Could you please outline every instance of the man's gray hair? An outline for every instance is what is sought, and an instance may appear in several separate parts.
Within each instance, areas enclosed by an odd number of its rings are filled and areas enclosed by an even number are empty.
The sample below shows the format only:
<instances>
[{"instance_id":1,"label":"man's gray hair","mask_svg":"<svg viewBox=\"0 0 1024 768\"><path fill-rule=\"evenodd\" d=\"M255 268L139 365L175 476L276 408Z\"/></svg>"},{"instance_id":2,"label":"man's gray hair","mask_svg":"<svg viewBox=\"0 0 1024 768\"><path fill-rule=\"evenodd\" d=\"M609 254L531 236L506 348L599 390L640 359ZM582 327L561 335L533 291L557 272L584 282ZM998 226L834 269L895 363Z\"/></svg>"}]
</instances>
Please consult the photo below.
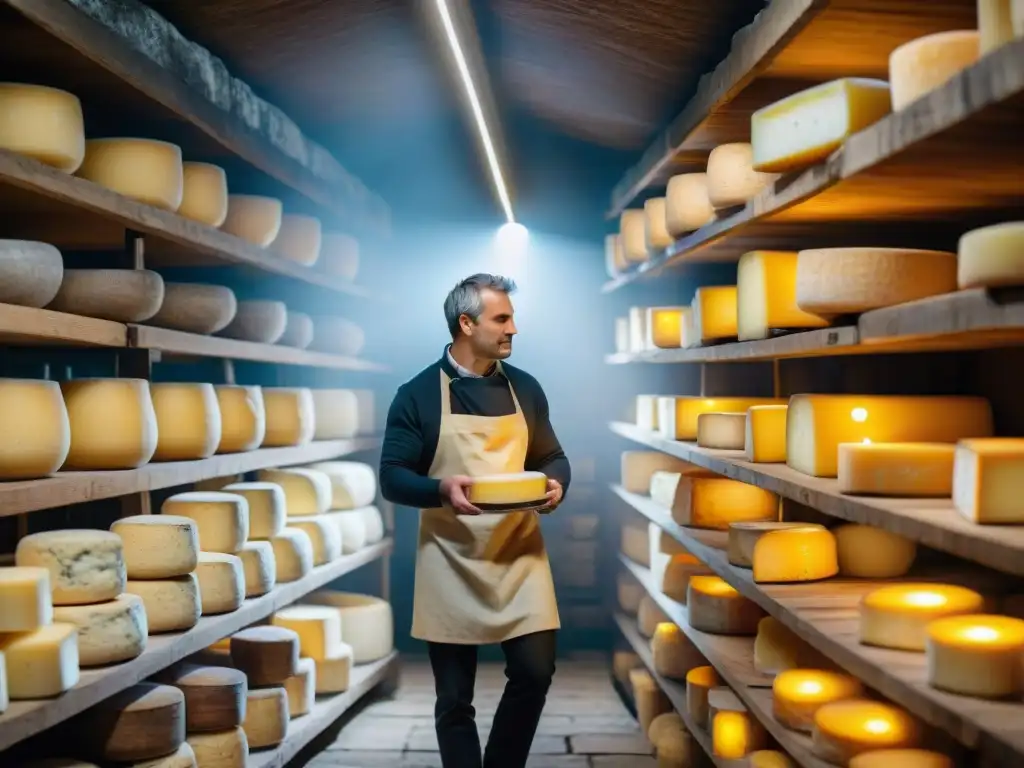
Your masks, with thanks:
<instances>
[{"instance_id":1,"label":"man's gray hair","mask_svg":"<svg viewBox=\"0 0 1024 768\"><path fill-rule=\"evenodd\" d=\"M477 273L459 282L449 293L444 302L444 313L452 338L456 338L460 331L460 317L464 314L476 323L483 309L482 290L489 289L509 294L513 293L517 286L513 280L504 276L485 273Z\"/></svg>"}]
</instances>

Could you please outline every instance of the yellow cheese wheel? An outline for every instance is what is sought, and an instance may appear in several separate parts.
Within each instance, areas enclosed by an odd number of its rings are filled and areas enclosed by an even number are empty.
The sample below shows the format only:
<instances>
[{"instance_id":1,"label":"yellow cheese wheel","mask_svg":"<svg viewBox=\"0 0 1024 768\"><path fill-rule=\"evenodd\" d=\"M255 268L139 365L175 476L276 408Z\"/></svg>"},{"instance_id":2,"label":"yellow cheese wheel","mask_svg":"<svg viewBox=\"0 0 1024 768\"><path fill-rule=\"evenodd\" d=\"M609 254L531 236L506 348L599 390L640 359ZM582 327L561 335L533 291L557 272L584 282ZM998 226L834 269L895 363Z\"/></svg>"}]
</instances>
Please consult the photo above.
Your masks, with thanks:
<instances>
[{"instance_id":1,"label":"yellow cheese wheel","mask_svg":"<svg viewBox=\"0 0 1024 768\"><path fill-rule=\"evenodd\" d=\"M957 694L982 698L999 699L1010 697L1018 698L1024 690L1024 621L1013 617L978 614L947 617L933 621L926 628L926 652L928 680L930 686Z\"/></svg>"},{"instance_id":2,"label":"yellow cheese wheel","mask_svg":"<svg viewBox=\"0 0 1024 768\"><path fill-rule=\"evenodd\" d=\"M197 283L177 283L165 281L163 299L157 312L145 322L149 325L192 333L207 335L219 332L231 322L237 312L238 304L235 293L227 287Z\"/></svg>"},{"instance_id":3,"label":"yellow cheese wheel","mask_svg":"<svg viewBox=\"0 0 1024 768\"><path fill-rule=\"evenodd\" d=\"M706 575L696 575L690 578L687 603L690 623L694 629L712 634L735 635L756 635L758 622L765 615L761 608L743 596L718 576Z\"/></svg>"},{"instance_id":4,"label":"yellow cheese wheel","mask_svg":"<svg viewBox=\"0 0 1024 768\"><path fill-rule=\"evenodd\" d=\"M836 539L832 532L821 526L804 526L765 532L754 545L752 564L754 582L787 583L813 581L829 578L837 574L839 570Z\"/></svg>"},{"instance_id":5,"label":"yellow cheese wheel","mask_svg":"<svg viewBox=\"0 0 1024 768\"><path fill-rule=\"evenodd\" d=\"M320 220L315 217L297 214L284 214L277 234L269 248L289 260L307 266L313 266L319 258L321 249L322 229Z\"/></svg>"},{"instance_id":6,"label":"yellow cheese wheel","mask_svg":"<svg viewBox=\"0 0 1024 768\"><path fill-rule=\"evenodd\" d=\"M852 578L885 579L904 576L912 567L917 551L916 543L894 533L867 525L846 524L836 528L833 532L836 540L840 574Z\"/></svg>"},{"instance_id":7,"label":"yellow cheese wheel","mask_svg":"<svg viewBox=\"0 0 1024 768\"><path fill-rule=\"evenodd\" d=\"M758 540L767 533L773 531L810 527L824 529L821 525L793 522L767 521L765 522L742 522L730 523L728 527L728 546L727 550L729 563L739 567L752 568L754 548Z\"/></svg>"},{"instance_id":8,"label":"yellow cheese wheel","mask_svg":"<svg viewBox=\"0 0 1024 768\"><path fill-rule=\"evenodd\" d=\"M900 768L954 768L954 761L949 757L940 753L919 749L881 749L863 753L852 758L849 763L849 768L890 768L890 766L900 766Z\"/></svg>"},{"instance_id":9,"label":"yellow cheese wheel","mask_svg":"<svg viewBox=\"0 0 1024 768\"><path fill-rule=\"evenodd\" d=\"M50 577L50 572L47 567L33 566L31 567L0 567L0 602L4 607L4 611L0 612L0 633L26 632L51 623L53 618Z\"/></svg>"},{"instance_id":10,"label":"yellow cheese wheel","mask_svg":"<svg viewBox=\"0 0 1024 768\"><path fill-rule=\"evenodd\" d=\"M659 418L658 425L660 434L668 440L693 441L697 436L697 418L702 413L745 413L751 407L757 405L787 405L787 398L708 397L690 396L675 396L673 397L659 397Z\"/></svg>"},{"instance_id":11,"label":"yellow cheese wheel","mask_svg":"<svg viewBox=\"0 0 1024 768\"><path fill-rule=\"evenodd\" d=\"M59 529L26 535L18 542L15 554L15 564L20 567L40 567L49 569L53 605L80 605L112 600L124 591L127 577L121 537L108 531L86 529Z\"/></svg>"},{"instance_id":12,"label":"yellow cheese wheel","mask_svg":"<svg viewBox=\"0 0 1024 768\"><path fill-rule=\"evenodd\" d=\"M172 686L142 682L94 705L84 713L77 722L76 732L86 753L104 760L116 762L130 762L153 759L175 752L185 739L186 714L185 699L181 690Z\"/></svg>"},{"instance_id":13,"label":"yellow cheese wheel","mask_svg":"<svg viewBox=\"0 0 1024 768\"><path fill-rule=\"evenodd\" d=\"M289 527L304 531L310 539L313 549L313 566L326 564L342 556L342 534L337 525L325 515L314 515L307 517L288 518Z\"/></svg>"},{"instance_id":14,"label":"yellow cheese wheel","mask_svg":"<svg viewBox=\"0 0 1024 768\"><path fill-rule=\"evenodd\" d=\"M276 563L274 555L273 545L268 541L248 541L237 555L242 562L245 587L245 597L250 598L263 595L270 591L276 585Z\"/></svg>"},{"instance_id":15,"label":"yellow cheese wheel","mask_svg":"<svg viewBox=\"0 0 1024 768\"><path fill-rule=\"evenodd\" d=\"M246 300L237 302L236 313L229 323L220 331L220 335L233 339L257 343L270 344L276 343L284 333L287 325L287 308L284 302L272 300Z\"/></svg>"},{"instance_id":16,"label":"yellow cheese wheel","mask_svg":"<svg viewBox=\"0 0 1024 768\"><path fill-rule=\"evenodd\" d=\"M768 338L774 330L820 328L828 325L828 321L801 309L796 302L798 258L797 252L771 251L751 251L740 256L737 275L737 335L739 340L755 340Z\"/></svg>"},{"instance_id":17,"label":"yellow cheese wheel","mask_svg":"<svg viewBox=\"0 0 1024 768\"><path fill-rule=\"evenodd\" d=\"M614 677L620 682L624 684L628 682L630 671L642 666L642 661L638 655L629 651L613 651L612 668Z\"/></svg>"},{"instance_id":18,"label":"yellow cheese wheel","mask_svg":"<svg viewBox=\"0 0 1024 768\"><path fill-rule=\"evenodd\" d=\"M984 288L1024 285L1024 222L1012 221L975 229L961 236L958 246L958 270L957 281L959 289Z\"/></svg>"},{"instance_id":19,"label":"yellow cheese wheel","mask_svg":"<svg viewBox=\"0 0 1024 768\"><path fill-rule=\"evenodd\" d=\"M243 726L250 749L262 749L277 746L287 737L289 716L288 707L288 694L284 687L275 686L273 687L254 689L250 688L247 693L246 713Z\"/></svg>"},{"instance_id":20,"label":"yellow cheese wheel","mask_svg":"<svg viewBox=\"0 0 1024 768\"><path fill-rule=\"evenodd\" d=\"M648 198L644 203L644 226L645 246L649 255L663 250L671 245L674 239L666 227L666 201L664 197Z\"/></svg>"},{"instance_id":21,"label":"yellow cheese wheel","mask_svg":"<svg viewBox=\"0 0 1024 768\"><path fill-rule=\"evenodd\" d=\"M268 247L276 237L281 227L283 215L281 200L264 196L231 194L228 199L228 208L226 217L220 228L225 232L234 235L254 245L261 247Z\"/></svg>"},{"instance_id":22,"label":"yellow cheese wheel","mask_svg":"<svg viewBox=\"0 0 1024 768\"><path fill-rule=\"evenodd\" d=\"M355 280L359 270L359 242L353 237L342 233L332 232L324 232L322 236L321 251L321 260L327 273L350 282Z\"/></svg>"},{"instance_id":23,"label":"yellow cheese wheel","mask_svg":"<svg viewBox=\"0 0 1024 768\"><path fill-rule=\"evenodd\" d=\"M950 497L952 493L954 458L954 444L932 443L842 443L838 444L837 465L838 486L841 493L889 496L924 497Z\"/></svg>"},{"instance_id":24,"label":"yellow cheese wheel","mask_svg":"<svg viewBox=\"0 0 1024 768\"><path fill-rule=\"evenodd\" d=\"M705 665L690 670L686 676L686 702L687 712L695 723L705 726L709 720L709 705L708 698L711 690L721 685L721 681L717 672L713 667Z\"/></svg>"},{"instance_id":25,"label":"yellow cheese wheel","mask_svg":"<svg viewBox=\"0 0 1024 768\"><path fill-rule=\"evenodd\" d=\"M0 239L0 302L37 308L46 307L54 298L60 289L64 274L63 257L58 249L46 243L24 240Z\"/></svg>"},{"instance_id":26,"label":"yellow cheese wheel","mask_svg":"<svg viewBox=\"0 0 1024 768\"><path fill-rule=\"evenodd\" d=\"M630 575L625 573L620 573L617 579L617 600L619 608L623 611L629 614L636 614L639 608L640 603L646 592L645 588Z\"/></svg>"},{"instance_id":27,"label":"yellow cheese wheel","mask_svg":"<svg viewBox=\"0 0 1024 768\"><path fill-rule=\"evenodd\" d=\"M657 716L671 710L671 704L654 679L645 668L633 669L629 674L629 681L637 712L637 718L642 732L646 734L649 730L652 722Z\"/></svg>"},{"instance_id":28,"label":"yellow cheese wheel","mask_svg":"<svg viewBox=\"0 0 1024 768\"><path fill-rule=\"evenodd\" d=\"M520 472L522 473L499 474L474 477L468 495L469 501L476 505L482 505L486 508L502 508L513 509L519 506L529 506L543 499L547 491L547 478L542 472Z\"/></svg>"},{"instance_id":29,"label":"yellow cheese wheel","mask_svg":"<svg viewBox=\"0 0 1024 768\"><path fill-rule=\"evenodd\" d=\"M605 265L607 274L614 279L629 266L622 248L620 235L616 234L610 234L605 236Z\"/></svg>"},{"instance_id":30,"label":"yellow cheese wheel","mask_svg":"<svg viewBox=\"0 0 1024 768\"><path fill-rule=\"evenodd\" d=\"M708 195L707 175L703 173L690 173L673 176L669 181L666 190L666 227L672 237L677 238L689 232L699 229L714 220L715 212Z\"/></svg>"},{"instance_id":31,"label":"yellow cheese wheel","mask_svg":"<svg viewBox=\"0 0 1024 768\"><path fill-rule=\"evenodd\" d=\"M743 759L749 752L762 749L769 743L763 725L751 715L745 706L730 689L721 687L712 690L709 694L709 723L712 740L713 756L729 760Z\"/></svg>"},{"instance_id":32,"label":"yellow cheese wheel","mask_svg":"<svg viewBox=\"0 0 1024 768\"><path fill-rule=\"evenodd\" d=\"M747 757L749 768L796 768L796 765L785 753L773 750L758 750L750 753Z\"/></svg>"},{"instance_id":33,"label":"yellow cheese wheel","mask_svg":"<svg viewBox=\"0 0 1024 768\"><path fill-rule=\"evenodd\" d=\"M703 665L706 660L692 642L672 621L658 624L651 640L651 647L654 667L656 672L664 677L683 680L691 669Z\"/></svg>"},{"instance_id":34,"label":"yellow cheese wheel","mask_svg":"<svg viewBox=\"0 0 1024 768\"><path fill-rule=\"evenodd\" d=\"M195 520L199 536L200 548L203 552L237 553L247 541L249 530L249 513L246 499L238 495L221 492L185 492L169 496L161 506L161 513L180 516Z\"/></svg>"},{"instance_id":35,"label":"yellow cheese wheel","mask_svg":"<svg viewBox=\"0 0 1024 768\"><path fill-rule=\"evenodd\" d=\"M299 664L299 673L285 681L284 686L287 694L289 718L294 718L309 714L315 705L317 663L311 658L301 658Z\"/></svg>"},{"instance_id":36,"label":"yellow cheese wheel","mask_svg":"<svg viewBox=\"0 0 1024 768\"><path fill-rule=\"evenodd\" d=\"M984 598L976 592L962 586L922 583L905 583L882 587L865 595L860 606L860 641L865 644L910 651L924 651L926 643L927 628L930 623L943 617L981 613L984 609Z\"/></svg>"},{"instance_id":37,"label":"yellow cheese wheel","mask_svg":"<svg viewBox=\"0 0 1024 768\"><path fill-rule=\"evenodd\" d=\"M976 62L980 54L980 38L978 30L953 30L928 35L907 42L893 50L889 57L889 78L891 85L892 106L894 111L903 109L933 90L940 87L962 70Z\"/></svg>"},{"instance_id":38,"label":"yellow cheese wheel","mask_svg":"<svg viewBox=\"0 0 1024 768\"><path fill-rule=\"evenodd\" d=\"M619 235L626 261L632 264L639 263L647 260L648 256L646 248L645 233L645 217L643 209L629 209L621 212L619 226Z\"/></svg>"},{"instance_id":39,"label":"yellow cheese wheel","mask_svg":"<svg viewBox=\"0 0 1024 768\"><path fill-rule=\"evenodd\" d=\"M8 82L0 84L0 148L26 156L67 173L74 173L80 166L85 156L85 138L81 103L76 96L65 91L43 86Z\"/></svg>"},{"instance_id":40,"label":"yellow cheese wheel","mask_svg":"<svg viewBox=\"0 0 1024 768\"><path fill-rule=\"evenodd\" d=\"M709 201L715 209L723 209L744 204L775 180L773 175L756 171L753 166L753 149L750 143L731 143L718 146L709 153L706 171Z\"/></svg>"},{"instance_id":41,"label":"yellow cheese wheel","mask_svg":"<svg viewBox=\"0 0 1024 768\"><path fill-rule=\"evenodd\" d=\"M773 617L767 615L758 624L754 647L754 665L756 670L765 674L774 675L786 670L798 667L805 645L799 637Z\"/></svg>"},{"instance_id":42,"label":"yellow cheese wheel","mask_svg":"<svg viewBox=\"0 0 1024 768\"><path fill-rule=\"evenodd\" d=\"M262 447L292 447L306 444L312 440L315 429L315 410L311 389L304 388L264 387L263 392L266 420L266 428Z\"/></svg>"},{"instance_id":43,"label":"yellow cheese wheel","mask_svg":"<svg viewBox=\"0 0 1024 768\"><path fill-rule=\"evenodd\" d=\"M71 447L71 425L60 387L56 382L0 378L0 421L3 425L3 432L0 436L0 479L5 481L41 478L56 472L64 464Z\"/></svg>"},{"instance_id":44,"label":"yellow cheese wheel","mask_svg":"<svg viewBox=\"0 0 1024 768\"><path fill-rule=\"evenodd\" d=\"M199 559L195 573L199 581L202 616L226 613L239 609L246 597L246 588L244 570L241 559L234 554L204 551L199 553Z\"/></svg>"},{"instance_id":45,"label":"yellow cheese wheel","mask_svg":"<svg viewBox=\"0 0 1024 768\"><path fill-rule=\"evenodd\" d=\"M268 540L281 533L286 523L286 495L281 485L275 482L249 482L233 483L222 488L222 492L241 496L246 499L249 513L249 539Z\"/></svg>"},{"instance_id":46,"label":"yellow cheese wheel","mask_svg":"<svg viewBox=\"0 0 1024 768\"><path fill-rule=\"evenodd\" d=\"M705 286L697 289L691 307L691 313L696 341L701 344L735 338L738 332L738 295L736 286Z\"/></svg>"},{"instance_id":47,"label":"yellow cheese wheel","mask_svg":"<svg viewBox=\"0 0 1024 768\"><path fill-rule=\"evenodd\" d=\"M703 413L697 417L697 443L699 447L717 450L743 450L745 444L746 422L746 413Z\"/></svg>"},{"instance_id":48,"label":"yellow cheese wheel","mask_svg":"<svg viewBox=\"0 0 1024 768\"><path fill-rule=\"evenodd\" d=\"M792 730L809 733L813 730L815 713L822 707L833 702L861 698L865 690L860 681L850 675L828 671L808 669L791 669L782 671L775 677L772 690L773 700L773 715L781 724Z\"/></svg>"},{"instance_id":49,"label":"yellow cheese wheel","mask_svg":"<svg viewBox=\"0 0 1024 768\"><path fill-rule=\"evenodd\" d=\"M299 635L293 629L277 626L255 626L239 631L230 637L230 649L232 664L247 675L249 687L271 686L282 685L284 681L298 673L300 641Z\"/></svg>"},{"instance_id":50,"label":"yellow cheese wheel","mask_svg":"<svg viewBox=\"0 0 1024 768\"><path fill-rule=\"evenodd\" d=\"M748 408L746 415L744 446L745 459L750 462L759 463L784 463L786 459L786 429L787 405L759 405Z\"/></svg>"},{"instance_id":51,"label":"yellow cheese wheel","mask_svg":"<svg viewBox=\"0 0 1024 768\"><path fill-rule=\"evenodd\" d=\"M77 170L76 175L140 202L175 212L181 204L183 193L183 178L182 155L180 147L166 142L137 138L105 138L86 140L84 160Z\"/></svg>"},{"instance_id":52,"label":"yellow cheese wheel","mask_svg":"<svg viewBox=\"0 0 1024 768\"><path fill-rule=\"evenodd\" d=\"M195 757L197 766L204 768L246 768L249 752L249 748L245 732L242 726L231 730L211 733L194 733L188 735L187 742L192 747Z\"/></svg>"},{"instance_id":53,"label":"yellow cheese wheel","mask_svg":"<svg viewBox=\"0 0 1024 768\"><path fill-rule=\"evenodd\" d=\"M273 549L275 564L275 578L278 583L286 583L298 580L312 572L314 555L312 542L306 532L295 528L285 527L281 532L269 539Z\"/></svg>"},{"instance_id":54,"label":"yellow cheese wheel","mask_svg":"<svg viewBox=\"0 0 1024 768\"><path fill-rule=\"evenodd\" d=\"M221 414L215 390L211 383L155 383L150 386L158 428L157 448L152 459L156 461L188 461L204 459L213 455L221 440Z\"/></svg>"},{"instance_id":55,"label":"yellow cheese wheel","mask_svg":"<svg viewBox=\"0 0 1024 768\"><path fill-rule=\"evenodd\" d=\"M182 216L215 227L220 227L227 217L228 205L228 189L226 173L223 168L209 163L191 162L183 162L183 194L177 213Z\"/></svg>"},{"instance_id":56,"label":"yellow cheese wheel","mask_svg":"<svg viewBox=\"0 0 1024 768\"><path fill-rule=\"evenodd\" d=\"M189 630L196 625L201 615L201 600L199 592L199 583L195 573L190 573L185 576L170 579L148 580L129 580L125 588L126 592L141 597L145 606L149 635Z\"/></svg>"},{"instance_id":57,"label":"yellow cheese wheel","mask_svg":"<svg viewBox=\"0 0 1024 768\"><path fill-rule=\"evenodd\" d=\"M677 712L667 712L659 715L653 719L647 733L648 740L657 747L659 742L673 732L681 729L685 730L685 723Z\"/></svg>"},{"instance_id":58,"label":"yellow cheese wheel","mask_svg":"<svg viewBox=\"0 0 1024 768\"><path fill-rule=\"evenodd\" d=\"M325 659L315 662L315 674L316 694L331 694L343 692L349 688L351 672L354 659L352 646L342 642Z\"/></svg>"},{"instance_id":59,"label":"yellow cheese wheel","mask_svg":"<svg viewBox=\"0 0 1024 768\"><path fill-rule=\"evenodd\" d=\"M859 754L881 749L908 748L917 746L921 735L919 726L911 716L901 709L886 703L861 699L849 699L824 705L815 712L812 736L812 752L817 756L836 765L848 765L853 758Z\"/></svg>"},{"instance_id":60,"label":"yellow cheese wheel","mask_svg":"<svg viewBox=\"0 0 1024 768\"><path fill-rule=\"evenodd\" d=\"M71 432L70 448L63 470L102 470L135 469L149 462L155 452L158 440L157 422L148 381L141 379L119 378L100 378L65 381L60 384L67 409Z\"/></svg>"},{"instance_id":61,"label":"yellow cheese wheel","mask_svg":"<svg viewBox=\"0 0 1024 768\"><path fill-rule=\"evenodd\" d=\"M354 664L362 664L382 659L394 650L394 625L392 607L387 601L375 596L329 590L319 590L306 597L303 602L313 605L322 605L338 609L342 618L342 642L352 647Z\"/></svg>"},{"instance_id":62,"label":"yellow cheese wheel","mask_svg":"<svg viewBox=\"0 0 1024 768\"><path fill-rule=\"evenodd\" d=\"M653 637L658 626L663 623L672 623L670 618L660 607L650 595L644 595L640 603L637 613L638 628L642 636L649 638Z\"/></svg>"},{"instance_id":63,"label":"yellow cheese wheel","mask_svg":"<svg viewBox=\"0 0 1024 768\"><path fill-rule=\"evenodd\" d=\"M670 508L673 520L680 525L704 529L727 530L731 524L743 522L768 522L778 520L779 500L777 495L761 488L724 477L699 474L686 474L679 477L672 503Z\"/></svg>"},{"instance_id":64,"label":"yellow cheese wheel","mask_svg":"<svg viewBox=\"0 0 1024 768\"><path fill-rule=\"evenodd\" d=\"M262 444L266 433L266 414L262 388L258 386L226 385L215 385L215 391L221 416L221 438L217 447L217 453L233 453L254 450Z\"/></svg>"},{"instance_id":65,"label":"yellow cheese wheel","mask_svg":"<svg viewBox=\"0 0 1024 768\"><path fill-rule=\"evenodd\" d=\"M257 476L260 482L274 483L281 487L284 493L286 514L288 518L299 518L318 515L327 512L330 508L332 497L332 487L329 477L324 473L317 470L301 468L291 468L287 469L265 469L259 471Z\"/></svg>"}]
</instances>

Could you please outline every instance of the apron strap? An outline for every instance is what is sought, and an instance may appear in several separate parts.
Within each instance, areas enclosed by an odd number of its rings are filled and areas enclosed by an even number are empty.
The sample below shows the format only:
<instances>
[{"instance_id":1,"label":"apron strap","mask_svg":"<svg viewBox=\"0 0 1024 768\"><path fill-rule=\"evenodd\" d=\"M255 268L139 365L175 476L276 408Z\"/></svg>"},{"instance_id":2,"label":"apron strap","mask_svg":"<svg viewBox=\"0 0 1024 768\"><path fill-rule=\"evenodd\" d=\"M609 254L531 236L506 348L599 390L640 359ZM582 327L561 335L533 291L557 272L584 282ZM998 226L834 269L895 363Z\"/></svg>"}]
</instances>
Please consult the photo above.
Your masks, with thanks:
<instances>
[{"instance_id":1,"label":"apron strap","mask_svg":"<svg viewBox=\"0 0 1024 768\"><path fill-rule=\"evenodd\" d=\"M450 389L451 379L442 368L440 371L441 416L448 416L452 415ZM519 400L514 388L511 383L506 377L515 409L517 415L522 413L522 408ZM504 373L500 361L496 361L496 373L501 373L504 377Z\"/></svg>"}]
</instances>

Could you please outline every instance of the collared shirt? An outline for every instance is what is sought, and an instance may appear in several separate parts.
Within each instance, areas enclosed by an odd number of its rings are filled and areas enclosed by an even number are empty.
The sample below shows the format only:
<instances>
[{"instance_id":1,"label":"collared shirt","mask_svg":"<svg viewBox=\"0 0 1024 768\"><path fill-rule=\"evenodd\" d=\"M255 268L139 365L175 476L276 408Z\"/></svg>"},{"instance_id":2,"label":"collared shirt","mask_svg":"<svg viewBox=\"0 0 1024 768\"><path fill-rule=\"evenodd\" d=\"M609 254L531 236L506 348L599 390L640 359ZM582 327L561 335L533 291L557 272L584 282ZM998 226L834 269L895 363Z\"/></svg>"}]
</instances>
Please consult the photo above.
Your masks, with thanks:
<instances>
[{"instance_id":1,"label":"collared shirt","mask_svg":"<svg viewBox=\"0 0 1024 768\"><path fill-rule=\"evenodd\" d=\"M449 343L446 348L447 361L459 376L465 378L484 378L492 374L494 370L493 365L487 374L478 374L460 365L454 358L451 353L451 346Z\"/></svg>"}]
</instances>

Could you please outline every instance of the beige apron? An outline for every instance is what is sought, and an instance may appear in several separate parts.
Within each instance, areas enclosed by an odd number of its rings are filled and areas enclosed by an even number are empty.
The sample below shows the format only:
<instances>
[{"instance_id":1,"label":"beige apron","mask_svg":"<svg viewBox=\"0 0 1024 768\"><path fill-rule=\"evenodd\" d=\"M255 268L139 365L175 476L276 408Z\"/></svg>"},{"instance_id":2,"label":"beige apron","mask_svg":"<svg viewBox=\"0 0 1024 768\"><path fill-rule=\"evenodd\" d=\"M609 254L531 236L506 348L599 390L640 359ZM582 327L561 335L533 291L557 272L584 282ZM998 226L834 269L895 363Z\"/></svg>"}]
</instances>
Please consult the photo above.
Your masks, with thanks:
<instances>
[{"instance_id":1,"label":"beige apron","mask_svg":"<svg viewBox=\"0 0 1024 768\"><path fill-rule=\"evenodd\" d=\"M533 632L560 628L560 624L551 572L536 512L485 513L475 516L457 515L447 507L421 510L415 578L412 637L439 643L470 644L496 643ZM508 416L486 417L451 413L450 378L440 371L442 413L438 443L428 476L438 479L454 475L478 475L523 472L529 437L527 424L515 391L510 388L516 412Z\"/></svg>"}]
</instances>

